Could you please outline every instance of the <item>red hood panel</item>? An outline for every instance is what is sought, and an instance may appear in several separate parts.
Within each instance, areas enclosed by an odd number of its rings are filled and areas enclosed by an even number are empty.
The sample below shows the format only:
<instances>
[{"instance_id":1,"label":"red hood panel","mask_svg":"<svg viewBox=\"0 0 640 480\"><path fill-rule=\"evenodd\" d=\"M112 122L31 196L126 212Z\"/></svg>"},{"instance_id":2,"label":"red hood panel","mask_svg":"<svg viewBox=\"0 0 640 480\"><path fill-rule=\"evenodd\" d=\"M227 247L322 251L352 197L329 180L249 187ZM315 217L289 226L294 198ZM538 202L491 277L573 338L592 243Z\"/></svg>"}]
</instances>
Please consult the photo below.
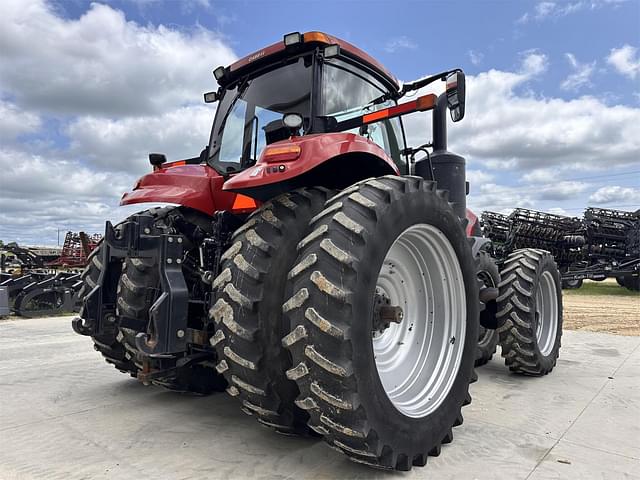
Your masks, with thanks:
<instances>
[{"instance_id":1,"label":"red hood panel","mask_svg":"<svg viewBox=\"0 0 640 480\"><path fill-rule=\"evenodd\" d=\"M236 195L231 192L226 192L221 189L225 179L212 168L206 165L185 165L166 168L161 168L140 178L132 191L125 193L122 197L120 204L123 205L160 202L165 203L173 203L189 207L210 215L219 210L230 210Z\"/></svg>"}]
</instances>

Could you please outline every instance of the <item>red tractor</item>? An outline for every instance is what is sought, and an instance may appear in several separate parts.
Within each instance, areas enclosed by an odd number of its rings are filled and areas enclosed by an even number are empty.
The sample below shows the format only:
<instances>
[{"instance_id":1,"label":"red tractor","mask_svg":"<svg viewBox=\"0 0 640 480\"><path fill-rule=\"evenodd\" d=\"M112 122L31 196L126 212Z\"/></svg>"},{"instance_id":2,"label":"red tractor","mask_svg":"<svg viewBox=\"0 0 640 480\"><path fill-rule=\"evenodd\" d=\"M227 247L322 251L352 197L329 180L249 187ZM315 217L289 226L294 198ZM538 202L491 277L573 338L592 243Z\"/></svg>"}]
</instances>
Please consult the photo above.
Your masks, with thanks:
<instances>
[{"instance_id":1,"label":"red tractor","mask_svg":"<svg viewBox=\"0 0 640 480\"><path fill-rule=\"evenodd\" d=\"M490 255L491 243L482 237L476 217L466 210L465 159L447 151L447 108L454 122L463 119L465 107L465 75L458 68L403 85L377 61L351 44L320 32L286 34L282 40L215 72L219 90L205 94L205 102L219 102L208 145L198 157L170 163L160 154L150 154L153 172L142 177L121 204L164 202L179 206L142 211L115 227L107 222L105 236L84 273L83 310L73 324L75 332L89 336L108 362L146 383L202 393L225 389L239 400L243 411L282 433L316 433L354 461L388 469L407 470L440 453L441 444L452 441L452 428L462 423L461 407L470 403L469 384L475 380L474 365L488 361L499 339L507 366L514 372L541 376L551 371L558 356L562 326L562 305L559 274L553 259L545 250L517 250L498 267ZM420 111L432 111L432 143L407 147L401 115ZM417 90L439 80L447 82L445 94L414 96Z\"/></svg>"}]
</instances>

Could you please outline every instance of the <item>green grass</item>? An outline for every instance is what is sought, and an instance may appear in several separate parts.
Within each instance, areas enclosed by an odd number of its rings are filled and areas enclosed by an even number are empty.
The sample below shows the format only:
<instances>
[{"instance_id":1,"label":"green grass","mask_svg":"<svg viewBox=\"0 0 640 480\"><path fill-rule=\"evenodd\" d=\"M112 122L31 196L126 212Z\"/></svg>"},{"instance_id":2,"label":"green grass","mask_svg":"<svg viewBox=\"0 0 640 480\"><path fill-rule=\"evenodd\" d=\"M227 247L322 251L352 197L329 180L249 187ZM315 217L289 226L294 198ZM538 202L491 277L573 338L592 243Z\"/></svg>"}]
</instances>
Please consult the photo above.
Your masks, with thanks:
<instances>
[{"instance_id":1,"label":"green grass","mask_svg":"<svg viewBox=\"0 0 640 480\"><path fill-rule=\"evenodd\" d=\"M619 296L635 296L640 297L640 292L634 292L618 285L615 279L608 279L601 282L589 281L585 281L580 289L567 289L563 290L563 295L596 295Z\"/></svg>"}]
</instances>

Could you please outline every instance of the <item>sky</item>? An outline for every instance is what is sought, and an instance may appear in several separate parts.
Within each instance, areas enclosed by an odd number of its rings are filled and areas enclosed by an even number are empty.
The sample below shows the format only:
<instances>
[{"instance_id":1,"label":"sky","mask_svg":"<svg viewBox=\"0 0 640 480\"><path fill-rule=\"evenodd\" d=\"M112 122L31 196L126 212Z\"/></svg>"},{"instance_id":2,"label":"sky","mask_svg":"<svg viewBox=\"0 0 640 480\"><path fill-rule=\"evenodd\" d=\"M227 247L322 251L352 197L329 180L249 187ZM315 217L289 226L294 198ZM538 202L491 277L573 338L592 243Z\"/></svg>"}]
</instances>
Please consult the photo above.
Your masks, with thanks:
<instances>
[{"instance_id":1,"label":"sky","mask_svg":"<svg viewBox=\"0 0 640 480\"><path fill-rule=\"evenodd\" d=\"M449 149L466 157L471 190L467 204L478 213L487 210L507 212L518 206L578 217L587 205L632 210L640 209L640 0L496 1L313 1L121 0L89 2L82 0L1 0L0 9L0 240L24 243L56 245L59 231L103 232L105 219L119 219L140 207L118 207L120 197L149 169L148 152L165 152L170 161L196 156L207 142L216 106L202 104L202 93L217 88L211 71L281 39L284 33L319 29L355 44L379 60L403 82L460 66L467 73L467 103L465 119L449 127ZM405 117L410 145L430 140L429 116L425 113Z\"/></svg>"}]
</instances>

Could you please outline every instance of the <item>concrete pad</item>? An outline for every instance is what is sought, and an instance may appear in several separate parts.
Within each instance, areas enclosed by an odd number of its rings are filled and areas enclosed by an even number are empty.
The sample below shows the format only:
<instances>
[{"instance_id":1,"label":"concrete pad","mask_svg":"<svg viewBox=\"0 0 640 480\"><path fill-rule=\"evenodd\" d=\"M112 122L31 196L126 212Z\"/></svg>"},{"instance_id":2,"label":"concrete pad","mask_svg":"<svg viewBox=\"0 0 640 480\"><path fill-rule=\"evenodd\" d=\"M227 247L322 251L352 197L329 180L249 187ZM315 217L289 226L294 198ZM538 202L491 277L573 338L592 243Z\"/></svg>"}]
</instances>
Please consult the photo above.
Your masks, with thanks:
<instances>
[{"instance_id":1,"label":"concrete pad","mask_svg":"<svg viewBox=\"0 0 640 480\"><path fill-rule=\"evenodd\" d=\"M640 460L610 453L584 448L566 441L561 441L537 467L528 480L554 480L577 479L640 479Z\"/></svg>"},{"instance_id":2,"label":"concrete pad","mask_svg":"<svg viewBox=\"0 0 640 480\"><path fill-rule=\"evenodd\" d=\"M464 409L465 423L454 430L454 443L444 446L440 458L430 458L427 466L408 473L378 471L351 462L320 441L277 435L240 411L236 400L224 394L202 397L172 393L156 387L145 387L106 364L92 348L90 340L72 333L69 318L0 321L0 479L58 478L63 479L97 478L174 479L178 478L307 479L342 478L535 479L632 478L640 472L639 382L640 338L578 332L565 332L561 359L553 373L543 378L527 378L509 373L498 356L479 371L479 381L472 386L473 403Z\"/></svg>"},{"instance_id":3,"label":"concrete pad","mask_svg":"<svg viewBox=\"0 0 640 480\"><path fill-rule=\"evenodd\" d=\"M558 438L569 428L626 358L640 345L640 337L625 337L596 333L565 331L558 365L548 377L526 377L508 372L498 353L491 362L478 370L480 381L473 386L474 401L467 409L487 422L524 432Z\"/></svg>"},{"instance_id":4,"label":"concrete pad","mask_svg":"<svg viewBox=\"0 0 640 480\"><path fill-rule=\"evenodd\" d=\"M606 383L599 394L588 406L567 432L564 438L574 443L599 449L609 452L621 454L640 459L640 372L636 369L636 377L613 375Z\"/></svg>"}]
</instances>

